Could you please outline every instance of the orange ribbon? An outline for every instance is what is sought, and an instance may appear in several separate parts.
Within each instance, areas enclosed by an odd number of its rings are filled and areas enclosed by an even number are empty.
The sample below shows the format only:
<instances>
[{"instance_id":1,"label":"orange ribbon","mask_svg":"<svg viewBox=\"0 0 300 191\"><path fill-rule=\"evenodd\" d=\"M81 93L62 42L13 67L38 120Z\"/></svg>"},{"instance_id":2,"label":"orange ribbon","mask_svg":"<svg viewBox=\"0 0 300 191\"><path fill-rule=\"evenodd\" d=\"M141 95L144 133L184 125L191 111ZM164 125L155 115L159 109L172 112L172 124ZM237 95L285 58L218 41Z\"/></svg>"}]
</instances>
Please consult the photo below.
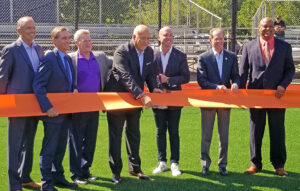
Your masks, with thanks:
<instances>
[{"instance_id":1,"label":"orange ribbon","mask_svg":"<svg viewBox=\"0 0 300 191\"><path fill-rule=\"evenodd\" d=\"M146 93L152 98L154 105L179 106L202 107L237 108L300 108L300 85L290 85L284 96L280 99L275 98L275 90L240 90L235 93L228 91L227 93L217 90L201 90L196 83L191 83L183 86L183 91L174 91L170 93ZM78 93L74 94L70 93L51 93L47 95L54 106L59 113L71 113L92 111L105 110L112 110L138 108L143 106L141 100L135 100L130 93L111 93ZM9 94L5 95L0 95L0 117L10 117L33 116L45 115L46 114L41 112L38 102L33 94Z\"/></svg>"}]
</instances>

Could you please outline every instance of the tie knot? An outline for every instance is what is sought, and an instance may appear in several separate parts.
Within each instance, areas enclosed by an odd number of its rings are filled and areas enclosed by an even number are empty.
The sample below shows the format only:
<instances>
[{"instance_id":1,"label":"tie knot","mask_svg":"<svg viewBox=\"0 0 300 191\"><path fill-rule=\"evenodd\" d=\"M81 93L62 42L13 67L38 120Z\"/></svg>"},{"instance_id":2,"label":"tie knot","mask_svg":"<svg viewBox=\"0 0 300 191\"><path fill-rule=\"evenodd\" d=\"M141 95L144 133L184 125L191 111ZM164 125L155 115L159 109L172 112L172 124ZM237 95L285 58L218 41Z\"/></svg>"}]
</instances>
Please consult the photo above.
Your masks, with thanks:
<instances>
[{"instance_id":1,"label":"tie knot","mask_svg":"<svg viewBox=\"0 0 300 191\"><path fill-rule=\"evenodd\" d=\"M268 41L264 42L264 46L267 47L268 47L268 42L266 42Z\"/></svg>"}]
</instances>

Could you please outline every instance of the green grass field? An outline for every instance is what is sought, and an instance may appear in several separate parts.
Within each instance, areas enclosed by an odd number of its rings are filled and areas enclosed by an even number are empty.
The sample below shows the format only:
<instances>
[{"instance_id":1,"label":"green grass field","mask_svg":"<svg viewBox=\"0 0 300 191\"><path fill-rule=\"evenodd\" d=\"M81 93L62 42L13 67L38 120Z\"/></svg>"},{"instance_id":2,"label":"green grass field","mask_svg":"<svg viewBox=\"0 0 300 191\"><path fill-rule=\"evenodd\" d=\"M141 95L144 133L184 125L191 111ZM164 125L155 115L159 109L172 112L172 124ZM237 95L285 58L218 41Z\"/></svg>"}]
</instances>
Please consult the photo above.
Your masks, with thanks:
<instances>
[{"instance_id":1,"label":"green grass field","mask_svg":"<svg viewBox=\"0 0 300 191\"><path fill-rule=\"evenodd\" d=\"M140 190L144 191L153 190L157 191L170 190L211 190L215 191L234 190L264 190L269 191L290 190L300 190L300 131L299 127L300 121L300 109L288 109L286 113L286 132L287 162L285 168L289 172L289 177L279 177L273 174L273 168L269 161L269 138L268 129L266 128L262 151L263 155L263 171L255 175L244 175L244 170L249 167L250 163L249 140L248 110L238 109L233 109L231 115L229 142L228 167L229 176L225 177L219 175L217 166L218 156L218 141L217 128L214 129L214 135L211 147L211 152L212 164L210 168L211 174L205 177L201 177L200 154L201 132L201 120L199 108L184 108L182 114L180 125L181 150L180 163L180 167L183 173L180 177L172 177L171 172L168 171L158 175L152 175L152 171L157 164L157 154L155 134L155 128L152 111L149 109L144 111L141 120L141 150L142 168L145 174L150 175L152 181L142 181L128 175L126 151L124 141L122 145L123 170L121 175L124 179L119 185L115 185L110 182L112 175L108 163L108 136L106 115L101 113L95 157L91 172L100 179L87 185L81 186L78 190L84 191L101 190ZM7 120L1 117L0 122L0 191L8 190L8 181L6 160L7 136ZM40 123L35 142L35 148L34 165L32 174L32 178L36 181L40 181L40 176L38 162L39 153L41 148L41 143L43 136L43 128ZM68 164L68 154L66 154L64 162L65 172L66 177L70 180L70 174ZM58 190L69 190L63 188ZM170 154L168 145L168 155Z\"/></svg>"}]
</instances>

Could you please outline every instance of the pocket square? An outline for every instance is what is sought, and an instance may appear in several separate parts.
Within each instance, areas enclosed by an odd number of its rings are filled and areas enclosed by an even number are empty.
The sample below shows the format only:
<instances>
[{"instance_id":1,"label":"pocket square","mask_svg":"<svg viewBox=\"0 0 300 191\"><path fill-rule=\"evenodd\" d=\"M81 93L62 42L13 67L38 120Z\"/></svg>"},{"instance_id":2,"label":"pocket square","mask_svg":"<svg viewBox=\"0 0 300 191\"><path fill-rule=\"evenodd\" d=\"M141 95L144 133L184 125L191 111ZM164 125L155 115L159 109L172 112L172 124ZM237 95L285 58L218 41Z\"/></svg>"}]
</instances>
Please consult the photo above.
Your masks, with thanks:
<instances>
[{"instance_id":1,"label":"pocket square","mask_svg":"<svg viewBox=\"0 0 300 191\"><path fill-rule=\"evenodd\" d=\"M147 64L146 62L146 66L150 65L151 63L152 62L148 62Z\"/></svg>"}]
</instances>

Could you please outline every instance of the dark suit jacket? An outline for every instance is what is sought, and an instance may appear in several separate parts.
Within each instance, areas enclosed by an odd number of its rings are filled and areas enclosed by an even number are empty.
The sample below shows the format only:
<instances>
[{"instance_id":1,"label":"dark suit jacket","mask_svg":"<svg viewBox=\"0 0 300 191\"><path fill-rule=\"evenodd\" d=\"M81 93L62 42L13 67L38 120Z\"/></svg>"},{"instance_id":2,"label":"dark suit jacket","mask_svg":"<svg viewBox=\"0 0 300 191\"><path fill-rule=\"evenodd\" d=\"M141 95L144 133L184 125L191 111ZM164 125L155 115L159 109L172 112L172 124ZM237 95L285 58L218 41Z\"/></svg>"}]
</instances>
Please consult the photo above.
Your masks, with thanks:
<instances>
[{"instance_id":1,"label":"dark suit jacket","mask_svg":"<svg viewBox=\"0 0 300 191\"><path fill-rule=\"evenodd\" d=\"M144 51L144 59L142 77L140 74L140 67L139 62L138 55L134 46L132 42L129 42L118 47L114 54L114 58L113 62L112 71L105 89L105 91L124 92L129 92L136 98L143 92L145 81L150 91L157 87L154 73L153 68L153 51L151 47L147 47Z\"/></svg>"},{"instance_id":2,"label":"dark suit jacket","mask_svg":"<svg viewBox=\"0 0 300 191\"><path fill-rule=\"evenodd\" d=\"M259 38L257 38L244 45L240 67L241 84L241 88L245 88L249 75L249 80L248 89L277 89L278 84L285 88L289 85L292 80L295 70L293 62L291 45L281 40L275 38L274 51L273 55L267 68L263 60L260 47Z\"/></svg>"},{"instance_id":3,"label":"dark suit jacket","mask_svg":"<svg viewBox=\"0 0 300 191\"><path fill-rule=\"evenodd\" d=\"M50 101L45 94L50 93L58 93L69 92L69 82L66 70L65 71L64 65L60 57L57 48L50 52L43 58L39 67L39 70L34 79L33 85L33 89L41 108L42 112L46 112L48 110L53 107ZM75 73L72 64L72 59L68 56L69 67L70 67L72 74L72 92L75 87L74 78L75 80Z\"/></svg>"},{"instance_id":4,"label":"dark suit jacket","mask_svg":"<svg viewBox=\"0 0 300 191\"><path fill-rule=\"evenodd\" d=\"M187 62L187 58L186 54L173 47L169 59L165 72L165 74L168 78L169 76L168 83L165 84L165 88L169 90L181 90L181 84L188 83L190 78L190 74ZM159 73L163 73L163 69L161 59L161 53L159 48L154 49L154 63L153 65L155 74L158 75Z\"/></svg>"},{"instance_id":5,"label":"dark suit jacket","mask_svg":"<svg viewBox=\"0 0 300 191\"><path fill-rule=\"evenodd\" d=\"M33 93L32 84L35 74L32 64L28 55L20 39L9 45L5 46L2 51L2 56L0 59L0 94L16 94ZM33 45L36 50L39 59L43 59L42 58L44 54L42 49L39 45L35 44Z\"/></svg>"},{"instance_id":6,"label":"dark suit jacket","mask_svg":"<svg viewBox=\"0 0 300 191\"><path fill-rule=\"evenodd\" d=\"M103 90L104 89L107 82L109 70L111 69L112 65L112 60L107 57L104 52L93 52L94 55L96 60L97 60L100 70L101 84L101 90ZM78 58L78 53L77 51L69 54L72 59L72 62L75 73L75 83L77 87L77 65L78 61L77 56Z\"/></svg>"},{"instance_id":7,"label":"dark suit jacket","mask_svg":"<svg viewBox=\"0 0 300 191\"><path fill-rule=\"evenodd\" d=\"M232 52L223 49L223 61L222 74L222 78L220 77L217 62L214 54L212 49L211 49L206 52L202 53L199 57L199 59L197 71L197 80L199 85L204 89L216 89L218 85L224 85L228 88L232 87L231 86L231 82L239 85L239 77L237 59L236 55Z\"/></svg>"}]
</instances>

